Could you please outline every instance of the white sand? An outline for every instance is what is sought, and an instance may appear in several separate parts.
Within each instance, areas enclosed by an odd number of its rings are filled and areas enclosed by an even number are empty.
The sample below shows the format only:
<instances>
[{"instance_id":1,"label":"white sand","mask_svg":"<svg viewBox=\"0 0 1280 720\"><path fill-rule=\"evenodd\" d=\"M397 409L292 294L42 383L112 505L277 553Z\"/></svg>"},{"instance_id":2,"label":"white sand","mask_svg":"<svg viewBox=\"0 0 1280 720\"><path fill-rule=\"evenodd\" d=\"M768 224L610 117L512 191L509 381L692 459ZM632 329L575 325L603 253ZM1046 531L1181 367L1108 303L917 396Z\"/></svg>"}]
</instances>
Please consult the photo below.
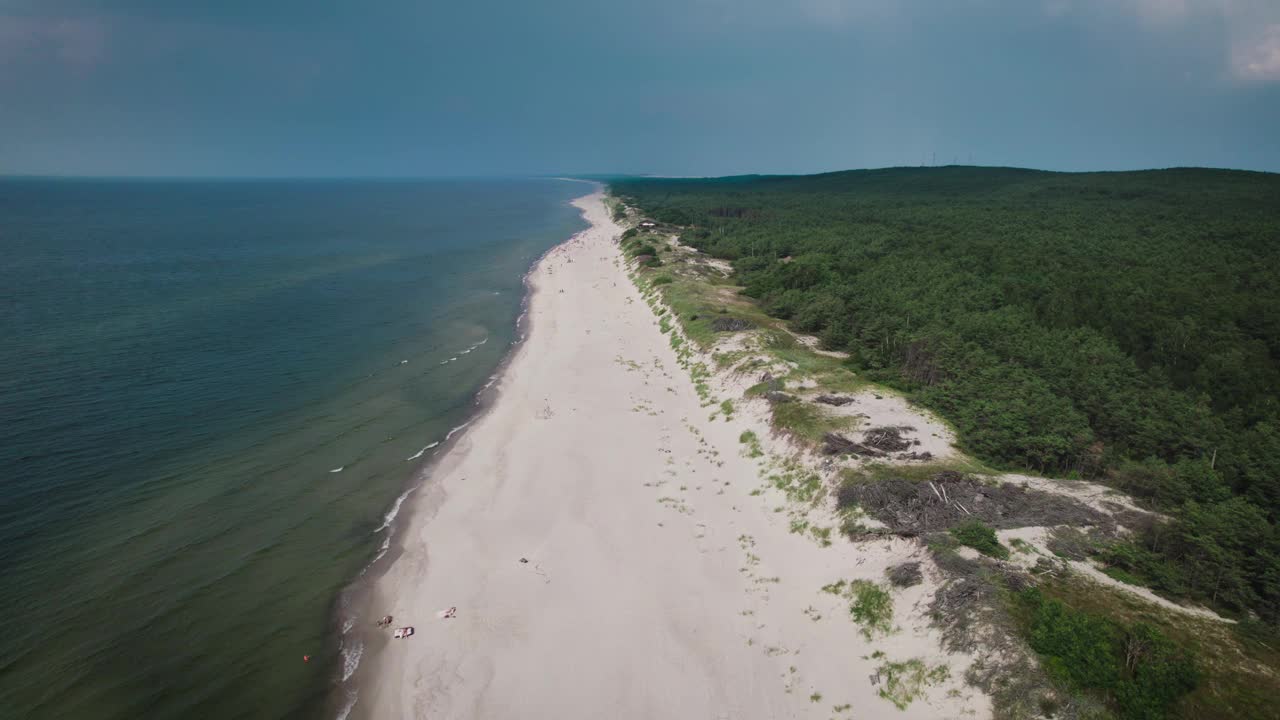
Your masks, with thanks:
<instances>
[{"instance_id":1,"label":"white sand","mask_svg":"<svg viewBox=\"0 0 1280 720\"><path fill-rule=\"evenodd\" d=\"M500 399L439 463L421 492L410 497L408 525L395 539L403 552L376 585L374 616L389 613L418 629L415 637L373 644L359 673L360 699L352 716L372 718L910 718L987 717L990 703L961 680L969 657L944 655L924 615L936 581L894 592L896 632L868 642L850 618L847 601L819 590L824 584L860 577L883 581L884 567L925 553L912 542L893 540L855 545L833 533L830 548L791 530L778 491L761 492L760 461L746 458L737 437L752 419L709 420L691 382L627 274L614 239L618 233L597 194L576 201L593 227L551 252L534 272L530 335L500 381ZM902 712L880 697L872 677L886 660L948 664L952 679L929 687ZM437 611L456 605L456 619L438 619Z\"/></svg>"}]
</instances>

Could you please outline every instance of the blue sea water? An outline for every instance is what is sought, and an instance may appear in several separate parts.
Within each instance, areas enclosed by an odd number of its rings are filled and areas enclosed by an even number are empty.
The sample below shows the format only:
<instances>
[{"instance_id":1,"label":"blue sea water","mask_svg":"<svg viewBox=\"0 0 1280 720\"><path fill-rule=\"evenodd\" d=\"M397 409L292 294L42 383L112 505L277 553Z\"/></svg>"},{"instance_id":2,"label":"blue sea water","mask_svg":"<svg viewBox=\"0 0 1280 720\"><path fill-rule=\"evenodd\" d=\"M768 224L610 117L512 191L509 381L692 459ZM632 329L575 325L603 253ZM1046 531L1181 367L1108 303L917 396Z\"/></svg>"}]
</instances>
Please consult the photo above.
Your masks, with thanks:
<instances>
[{"instance_id":1,"label":"blue sea water","mask_svg":"<svg viewBox=\"0 0 1280 720\"><path fill-rule=\"evenodd\" d=\"M379 552L392 505L437 443L474 411L474 398L511 346L523 296L522 275L541 253L585 226L570 201L588 186L553 180L416 181L116 181L0 180L0 694L0 716L19 718L316 718L343 671L335 597Z\"/></svg>"}]
</instances>

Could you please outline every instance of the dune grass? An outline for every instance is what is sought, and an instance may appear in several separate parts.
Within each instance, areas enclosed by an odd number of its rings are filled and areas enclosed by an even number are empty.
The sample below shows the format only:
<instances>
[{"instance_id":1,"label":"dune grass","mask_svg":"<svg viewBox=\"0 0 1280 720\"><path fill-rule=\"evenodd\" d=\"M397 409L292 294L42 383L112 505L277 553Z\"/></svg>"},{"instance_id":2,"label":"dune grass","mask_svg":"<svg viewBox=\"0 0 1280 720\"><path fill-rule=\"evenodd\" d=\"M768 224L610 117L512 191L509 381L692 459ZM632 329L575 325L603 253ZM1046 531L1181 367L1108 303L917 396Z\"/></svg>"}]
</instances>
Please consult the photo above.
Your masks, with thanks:
<instances>
[{"instance_id":1,"label":"dune grass","mask_svg":"<svg viewBox=\"0 0 1280 720\"><path fill-rule=\"evenodd\" d=\"M848 592L851 597L850 612L855 622L859 624L864 637L869 640L878 635L886 635L892 632L893 610L893 601L890 593L874 582L860 579L850 582Z\"/></svg>"},{"instance_id":2,"label":"dune grass","mask_svg":"<svg viewBox=\"0 0 1280 720\"><path fill-rule=\"evenodd\" d=\"M883 685L879 691L880 697L890 701L900 710L905 710L911 702L920 696L928 686L944 682L950 675L948 667L943 663L929 667L921 659L911 659L903 662L888 662L880 666L876 671L883 677Z\"/></svg>"},{"instance_id":3,"label":"dune grass","mask_svg":"<svg viewBox=\"0 0 1280 720\"><path fill-rule=\"evenodd\" d=\"M857 418L830 414L818 405L797 401L772 405L771 425L777 431L816 445L821 442L824 435L829 432L842 432L857 425Z\"/></svg>"},{"instance_id":4,"label":"dune grass","mask_svg":"<svg viewBox=\"0 0 1280 720\"><path fill-rule=\"evenodd\" d=\"M980 476L996 476L997 472L969 458L957 456L946 460L922 464L892 465L885 463L871 463L855 468L844 468L841 472L842 482L853 483L872 483L890 479L903 479L918 482L928 481L939 473L948 471Z\"/></svg>"}]
</instances>

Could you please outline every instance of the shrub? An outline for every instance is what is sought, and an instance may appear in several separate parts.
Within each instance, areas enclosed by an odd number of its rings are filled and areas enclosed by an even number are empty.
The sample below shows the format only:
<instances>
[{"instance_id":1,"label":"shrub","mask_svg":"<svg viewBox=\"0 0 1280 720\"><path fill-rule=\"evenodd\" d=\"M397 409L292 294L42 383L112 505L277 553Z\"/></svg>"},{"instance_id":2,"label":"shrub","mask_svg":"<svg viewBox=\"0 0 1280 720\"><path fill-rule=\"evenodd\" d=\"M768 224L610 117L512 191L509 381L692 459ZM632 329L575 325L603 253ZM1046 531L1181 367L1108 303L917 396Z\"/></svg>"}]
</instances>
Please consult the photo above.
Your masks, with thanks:
<instances>
[{"instance_id":1,"label":"shrub","mask_svg":"<svg viewBox=\"0 0 1280 720\"><path fill-rule=\"evenodd\" d=\"M1100 617L1073 610L1057 600L1044 600L1034 588L1024 592L1024 598L1032 610L1029 645L1043 657L1045 670L1056 680L1075 689L1110 689L1119 680L1120 668L1115 651L1118 640L1115 630L1110 623Z\"/></svg>"},{"instance_id":2,"label":"shrub","mask_svg":"<svg viewBox=\"0 0 1280 720\"><path fill-rule=\"evenodd\" d=\"M661 285L669 284L675 281L670 275L665 274L655 277L652 281L652 285L656 286Z\"/></svg>"},{"instance_id":3,"label":"shrub","mask_svg":"<svg viewBox=\"0 0 1280 720\"><path fill-rule=\"evenodd\" d=\"M1183 695L1192 691L1198 683L1199 675L1193 659L1153 627L1139 622L1126 632L1123 642L1128 677L1117 688L1116 697L1123 717L1144 720L1157 720L1166 716L1167 710Z\"/></svg>"},{"instance_id":4,"label":"shrub","mask_svg":"<svg viewBox=\"0 0 1280 720\"><path fill-rule=\"evenodd\" d=\"M983 554L1000 559L1007 559L1009 555L1009 550L999 543L993 529L976 519L972 519L954 527L950 531L953 537L961 544L972 548Z\"/></svg>"},{"instance_id":5,"label":"shrub","mask_svg":"<svg viewBox=\"0 0 1280 720\"><path fill-rule=\"evenodd\" d=\"M1157 720L1167 717L1171 707L1183 696L1196 688L1199 676L1193 657L1153 627L1142 623L1126 627L1098 615L1074 609L1055 599L1045 599L1038 589L1033 588L1021 592L1021 601L1029 611L1029 644L1040 655L1046 670L1055 681L1071 689L1097 692L1114 702L1122 719Z\"/></svg>"}]
</instances>

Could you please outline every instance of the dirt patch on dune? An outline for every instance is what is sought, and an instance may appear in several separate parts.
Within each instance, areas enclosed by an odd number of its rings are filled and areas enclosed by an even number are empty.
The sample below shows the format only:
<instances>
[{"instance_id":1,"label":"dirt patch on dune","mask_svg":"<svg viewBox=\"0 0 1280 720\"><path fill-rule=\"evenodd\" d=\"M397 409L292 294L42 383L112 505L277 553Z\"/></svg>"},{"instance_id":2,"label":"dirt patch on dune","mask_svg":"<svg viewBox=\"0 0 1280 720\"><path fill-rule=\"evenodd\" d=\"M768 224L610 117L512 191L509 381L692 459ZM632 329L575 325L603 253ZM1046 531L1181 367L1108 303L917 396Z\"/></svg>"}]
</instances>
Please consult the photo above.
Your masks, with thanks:
<instances>
[{"instance_id":1,"label":"dirt patch on dune","mask_svg":"<svg viewBox=\"0 0 1280 720\"><path fill-rule=\"evenodd\" d=\"M712 330L719 332L736 332L751 329L755 327L753 323L745 319L728 316L720 316L711 321Z\"/></svg>"}]
</instances>

